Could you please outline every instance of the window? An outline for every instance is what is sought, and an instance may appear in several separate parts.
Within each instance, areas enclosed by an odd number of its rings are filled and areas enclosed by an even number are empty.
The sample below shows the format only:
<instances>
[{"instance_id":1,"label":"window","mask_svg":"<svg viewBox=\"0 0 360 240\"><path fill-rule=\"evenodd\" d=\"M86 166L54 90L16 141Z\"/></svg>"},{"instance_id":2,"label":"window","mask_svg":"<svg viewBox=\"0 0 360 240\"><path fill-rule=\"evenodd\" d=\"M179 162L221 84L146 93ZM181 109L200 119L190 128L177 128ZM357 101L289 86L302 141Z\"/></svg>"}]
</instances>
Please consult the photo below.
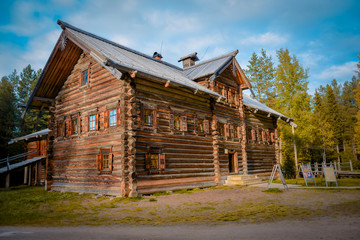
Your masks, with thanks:
<instances>
[{"instance_id":1,"label":"window","mask_svg":"<svg viewBox=\"0 0 360 240\"><path fill-rule=\"evenodd\" d=\"M150 153L146 153L145 156L145 168L149 170L164 170L165 168L165 154L159 153L157 153L162 151L158 149L152 150L150 150Z\"/></svg>"},{"instance_id":2,"label":"window","mask_svg":"<svg viewBox=\"0 0 360 240\"><path fill-rule=\"evenodd\" d=\"M100 153L101 154L97 155L97 169L98 171L107 173L113 170L112 169L113 156L110 148L102 148L100 149Z\"/></svg>"},{"instance_id":3,"label":"window","mask_svg":"<svg viewBox=\"0 0 360 240\"><path fill-rule=\"evenodd\" d=\"M181 127L181 116L179 115L174 115L174 129L180 131Z\"/></svg>"},{"instance_id":4,"label":"window","mask_svg":"<svg viewBox=\"0 0 360 240\"><path fill-rule=\"evenodd\" d=\"M63 136L63 125L64 127L63 122L59 122L61 123L58 123L57 128L57 136L59 137Z\"/></svg>"},{"instance_id":5,"label":"window","mask_svg":"<svg viewBox=\"0 0 360 240\"><path fill-rule=\"evenodd\" d=\"M110 112L110 127L118 125L117 124L117 113L116 109L112 110Z\"/></svg>"},{"instance_id":6,"label":"window","mask_svg":"<svg viewBox=\"0 0 360 240\"><path fill-rule=\"evenodd\" d=\"M96 130L96 117L95 115L91 115L89 118L89 130L92 131Z\"/></svg>"},{"instance_id":7,"label":"window","mask_svg":"<svg viewBox=\"0 0 360 240\"><path fill-rule=\"evenodd\" d=\"M220 136L224 136L225 134L224 127L224 123L219 123L219 130L218 128Z\"/></svg>"},{"instance_id":8,"label":"window","mask_svg":"<svg viewBox=\"0 0 360 240\"><path fill-rule=\"evenodd\" d=\"M234 138L238 138L238 126L233 126L233 134Z\"/></svg>"},{"instance_id":9,"label":"window","mask_svg":"<svg viewBox=\"0 0 360 240\"><path fill-rule=\"evenodd\" d=\"M76 134L78 133L77 120L76 118L71 120L71 124L70 131L71 129L71 134Z\"/></svg>"},{"instance_id":10,"label":"window","mask_svg":"<svg viewBox=\"0 0 360 240\"><path fill-rule=\"evenodd\" d=\"M229 100L231 104L234 104L235 102L235 94L234 93L229 91Z\"/></svg>"},{"instance_id":11,"label":"window","mask_svg":"<svg viewBox=\"0 0 360 240\"><path fill-rule=\"evenodd\" d=\"M82 72L81 79L82 86L86 85L88 82L88 70L86 70Z\"/></svg>"},{"instance_id":12,"label":"window","mask_svg":"<svg viewBox=\"0 0 360 240\"><path fill-rule=\"evenodd\" d=\"M199 134L200 133L204 133L204 120L202 119L198 119L198 127L197 125L198 129Z\"/></svg>"},{"instance_id":13,"label":"window","mask_svg":"<svg viewBox=\"0 0 360 240\"><path fill-rule=\"evenodd\" d=\"M153 168L158 168L159 154L152 154L150 155L151 161L150 167Z\"/></svg>"},{"instance_id":14,"label":"window","mask_svg":"<svg viewBox=\"0 0 360 240\"><path fill-rule=\"evenodd\" d=\"M153 126L153 110L147 109L145 109L144 112L144 124L145 126L149 126L149 127Z\"/></svg>"}]
</instances>

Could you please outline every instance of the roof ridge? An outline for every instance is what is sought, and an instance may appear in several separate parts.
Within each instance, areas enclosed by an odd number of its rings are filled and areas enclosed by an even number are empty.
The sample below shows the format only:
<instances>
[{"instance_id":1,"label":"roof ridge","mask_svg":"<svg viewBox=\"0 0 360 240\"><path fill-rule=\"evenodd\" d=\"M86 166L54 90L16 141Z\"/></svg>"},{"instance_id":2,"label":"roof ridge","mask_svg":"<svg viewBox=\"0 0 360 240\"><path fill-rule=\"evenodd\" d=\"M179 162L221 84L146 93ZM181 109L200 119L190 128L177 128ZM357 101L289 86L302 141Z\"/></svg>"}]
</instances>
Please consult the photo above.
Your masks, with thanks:
<instances>
[{"instance_id":1,"label":"roof ridge","mask_svg":"<svg viewBox=\"0 0 360 240\"><path fill-rule=\"evenodd\" d=\"M222 58L224 58L232 55L233 56L235 57L239 51L240 50L235 50L227 54L216 57L213 58L199 63L184 69L182 70L189 70L210 62L218 60Z\"/></svg>"},{"instance_id":2,"label":"roof ridge","mask_svg":"<svg viewBox=\"0 0 360 240\"><path fill-rule=\"evenodd\" d=\"M98 36L89 32L83 30L65 22L58 19L57 22L59 24L62 29L68 28L72 29L76 31L84 34L97 39L108 43L117 47L121 48L125 50L141 56L149 59L163 64L176 69L182 72L184 70L183 69L179 67L165 61L161 61L152 57L148 55L135 50L120 44L114 42L105 38Z\"/></svg>"}]
</instances>

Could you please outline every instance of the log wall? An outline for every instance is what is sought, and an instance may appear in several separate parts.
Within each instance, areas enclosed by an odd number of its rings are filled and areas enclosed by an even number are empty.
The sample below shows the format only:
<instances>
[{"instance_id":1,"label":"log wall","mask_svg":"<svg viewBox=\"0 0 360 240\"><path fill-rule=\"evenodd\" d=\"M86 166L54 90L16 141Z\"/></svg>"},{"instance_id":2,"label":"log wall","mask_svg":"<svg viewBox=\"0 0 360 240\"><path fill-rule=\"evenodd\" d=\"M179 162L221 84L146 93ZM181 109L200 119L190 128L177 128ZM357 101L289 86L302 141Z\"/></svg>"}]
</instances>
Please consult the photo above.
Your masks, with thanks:
<instances>
[{"instance_id":1,"label":"log wall","mask_svg":"<svg viewBox=\"0 0 360 240\"><path fill-rule=\"evenodd\" d=\"M49 138L51 147L50 157L48 157L48 189L57 190L100 193L100 194L125 195L125 191L124 187L121 183L123 182L124 154L122 147L124 143L124 123L117 126L105 128L104 120L105 116L105 111L111 109L118 107L123 99L123 91L121 81L117 79L88 55L83 53L56 97L56 101L50 121L49 125L53 131ZM100 152L100 148L110 148L113 155L113 168L111 174L104 174L98 171L97 166L97 156ZM93 114L97 115L97 129L94 131L89 131L89 115ZM77 119L77 133L69 134L69 123L73 117ZM81 86L81 73L88 68L88 84ZM60 123L65 124L62 130L66 132L66 136L59 136L58 129ZM124 115L120 120L124 122Z\"/></svg>"}]
</instances>

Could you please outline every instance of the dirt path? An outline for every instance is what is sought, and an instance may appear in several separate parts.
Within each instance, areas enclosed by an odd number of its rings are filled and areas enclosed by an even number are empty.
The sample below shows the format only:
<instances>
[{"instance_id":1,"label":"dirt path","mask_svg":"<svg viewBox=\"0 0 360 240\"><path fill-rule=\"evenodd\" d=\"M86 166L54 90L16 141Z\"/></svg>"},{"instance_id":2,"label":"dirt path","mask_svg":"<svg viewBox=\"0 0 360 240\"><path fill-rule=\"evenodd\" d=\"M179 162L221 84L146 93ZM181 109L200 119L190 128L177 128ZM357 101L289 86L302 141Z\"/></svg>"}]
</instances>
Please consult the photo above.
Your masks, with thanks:
<instances>
[{"instance_id":1,"label":"dirt path","mask_svg":"<svg viewBox=\"0 0 360 240\"><path fill-rule=\"evenodd\" d=\"M228 239L290 239L294 240L313 239L359 239L360 233L360 217L323 217L309 221L301 221L295 220L263 223L259 224L237 224L231 223L216 225L197 225L183 224L171 226L134 226L122 225L91 227L84 226L78 227L0 227L0 239L25 239L34 239L38 240L47 239L58 240L87 239L142 239L146 240L157 239L177 239L181 240L190 239L205 239L209 240Z\"/></svg>"}]
</instances>

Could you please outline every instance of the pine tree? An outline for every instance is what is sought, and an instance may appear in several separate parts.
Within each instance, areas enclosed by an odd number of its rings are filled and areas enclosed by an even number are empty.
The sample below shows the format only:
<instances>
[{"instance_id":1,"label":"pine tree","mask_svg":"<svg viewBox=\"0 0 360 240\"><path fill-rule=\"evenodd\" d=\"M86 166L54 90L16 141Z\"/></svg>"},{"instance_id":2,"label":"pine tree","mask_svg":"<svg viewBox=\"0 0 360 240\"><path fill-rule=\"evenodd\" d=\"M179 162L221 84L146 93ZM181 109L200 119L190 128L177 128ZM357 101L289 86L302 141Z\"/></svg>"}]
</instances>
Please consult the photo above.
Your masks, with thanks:
<instances>
[{"instance_id":1,"label":"pine tree","mask_svg":"<svg viewBox=\"0 0 360 240\"><path fill-rule=\"evenodd\" d=\"M307 92L308 79L308 71L301 66L295 55L291 56L288 49L280 49L277 53L279 64L276 69L275 75L275 85L277 93L274 103L275 109L287 116L293 118L298 127L295 132L295 137L292 133L290 126L286 123L279 121L279 127L282 144L282 156L285 161L284 166L289 166L293 165L294 159L294 154L293 141L295 141L298 148L298 157L299 162L305 162L309 160L309 144L311 137L311 114L310 97ZM292 164L285 162L290 160ZM286 171L290 172L293 170L289 169Z\"/></svg>"},{"instance_id":2,"label":"pine tree","mask_svg":"<svg viewBox=\"0 0 360 240\"><path fill-rule=\"evenodd\" d=\"M245 72L248 78L252 84L254 91L256 94L255 98L259 101L271 107L273 100L275 97L274 74L275 71L271 56L266 56L266 52L263 48L261 51L261 55L259 56L254 52L249 62L248 68Z\"/></svg>"},{"instance_id":3,"label":"pine tree","mask_svg":"<svg viewBox=\"0 0 360 240\"><path fill-rule=\"evenodd\" d=\"M6 157L8 153L8 146L7 142L13 137L13 133L16 129L16 110L17 112L16 105L16 97L15 93L14 88L8 78L9 77L2 77L0 84L0 117L1 115L0 122L0 158Z\"/></svg>"}]
</instances>

